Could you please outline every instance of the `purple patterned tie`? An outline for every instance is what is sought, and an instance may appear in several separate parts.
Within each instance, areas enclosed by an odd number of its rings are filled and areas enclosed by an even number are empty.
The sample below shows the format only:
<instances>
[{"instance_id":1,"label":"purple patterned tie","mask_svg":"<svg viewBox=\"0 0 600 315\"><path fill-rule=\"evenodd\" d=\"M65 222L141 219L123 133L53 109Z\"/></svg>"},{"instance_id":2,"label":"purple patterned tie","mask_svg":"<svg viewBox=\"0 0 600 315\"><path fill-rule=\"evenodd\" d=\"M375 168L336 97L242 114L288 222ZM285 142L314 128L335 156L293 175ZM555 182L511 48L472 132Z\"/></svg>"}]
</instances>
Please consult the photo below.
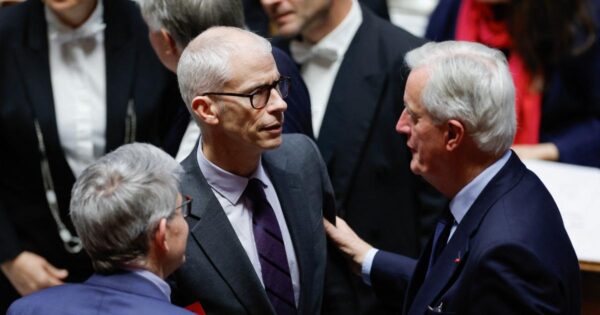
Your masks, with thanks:
<instances>
[{"instance_id":1,"label":"purple patterned tie","mask_svg":"<svg viewBox=\"0 0 600 315\"><path fill-rule=\"evenodd\" d=\"M277 315L290 314L296 314L295 300L289 268L288 262L282 236L275 213L267 200L260 180L254 178L249 181L244 194L252 202L253 216L253 232L261 266L262 277L266 292Z\"/></svg>"}]
</instances>

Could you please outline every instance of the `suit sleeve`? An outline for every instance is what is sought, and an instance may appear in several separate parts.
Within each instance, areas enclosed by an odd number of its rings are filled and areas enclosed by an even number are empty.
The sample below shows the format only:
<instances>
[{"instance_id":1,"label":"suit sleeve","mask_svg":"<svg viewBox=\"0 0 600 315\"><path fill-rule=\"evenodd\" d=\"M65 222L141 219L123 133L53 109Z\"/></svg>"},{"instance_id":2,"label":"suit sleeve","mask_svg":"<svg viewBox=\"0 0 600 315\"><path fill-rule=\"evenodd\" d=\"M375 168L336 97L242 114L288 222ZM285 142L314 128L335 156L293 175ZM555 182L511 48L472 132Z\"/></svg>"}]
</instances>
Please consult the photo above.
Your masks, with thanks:
<instances>
[{"instance_id":1,"label":"suit sleeve","mask_svg":"<svg viewBox=\"0 0 600 315\"><path fill-rule=\"evenodd\" d=\"M402 306L397 304L405 294L406 289L416 267L416 260L405 256L389 252L379 250L374 258L370 274L372 288L379 299L383 300L386 304L398 308Z\"/></svg>"},{"instance_id":2,"label":"suit sleeve","mask_svg":"<svg viewBox=\"0 0 600 315\"><path fill-rule=\"evenodd\" d=\"M20 247L20 243L11 221L8 214L8 211L3 204L2 200L0 200L0 264L5 262L14 258L22 252L22 248Z\"/></svg>"},{"instance_id":3,"label":"suit sleeve","mask_svg":"<svg viewBox=\"0 0 600 315\"><path fill-rule=\"evenodd\" d=\"M571 290L561 280L558 276L553 274L546 265L554 262L541 262L536 255L526 248L518 244L505 244L495 247L483 254L476 266L477 270L474 274L473 284L471 288L468 311L469 314L574 314L580 311L566 309L570 304L566 297L572 294L577 295L577 292L565 292Z\"/></svg>"},{"instance_id":4,"label":"suit sleeve","mask_svg":"<svg viewBox=\"0 0 600 315\"><path fill-rule=\"evenodd\" d=\"M5 186L9 184L4 180L0 180L0 264L16 257L22 250L20 243L9 214L10 209L7 209L3 199L5 195L8 195L10 190ZM0 126L0 145L3 149L0 155L0 176L6 176L5 168L10 164L7 161L6 155L11 153L7 149L5 137L9 137L9 133L5 131L4 126ZM5 24L0 25L0 47L8 47L8 42L4 33L6 30ZM2 61L0 64L0 73L1 81L10 76ZM0 60L6 60L7 56L5 54L8 49L4 48L0 50ZM4 15L9 12L0 12L0 21L8 21ZM4 108L5 102L4 97L0 97L0 108ZM4 96L4 89L0 89L0 94ZM6 86L7 84L2 84Z\"/></svg>"},{"instance_id":5,"label":"suit sleeve","mask_svg":"<svg viewBox=\"0 0 600 315\"><path fill-rule=\"evenodd\" d=\"M354 314L357 308L354 302L356 299L351 280L352 275L342 255L331 242L327 239L327 263L325 277L325 283L322 310L322 314ZM331 222L335 222L336 213L334 192L327 172L327 169L318 149L313 141L308 140L315 157L317 157L321 183L323 203L323 217Z\"/></svg>"}]
</instances>

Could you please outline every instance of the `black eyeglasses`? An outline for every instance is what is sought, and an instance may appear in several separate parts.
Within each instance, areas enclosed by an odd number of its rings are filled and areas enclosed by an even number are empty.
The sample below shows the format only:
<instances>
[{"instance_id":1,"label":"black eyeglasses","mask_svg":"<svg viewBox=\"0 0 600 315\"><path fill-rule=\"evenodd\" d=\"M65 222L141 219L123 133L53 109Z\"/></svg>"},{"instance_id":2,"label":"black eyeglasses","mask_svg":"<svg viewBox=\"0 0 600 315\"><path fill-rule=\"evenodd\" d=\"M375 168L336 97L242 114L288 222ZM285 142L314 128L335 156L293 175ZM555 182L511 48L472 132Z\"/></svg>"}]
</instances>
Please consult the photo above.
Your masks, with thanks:
<instances>
[{"instance_id":1,"label":"black eyeglasses","mask_svg":"<svg viewBox=\"0 0 600 315\"><path fill-rule=\"evenodd\" d=\"M264 108L267 104L269 100L271 94L271 90L275 89L282 98L284 98L288 96L290 88L291 78L286 76L281 76L280 78L271 84L261 86L255 89L255 91L249 94L238 93L218 92L206 92L200 96L217 95L231 96L242 97L249 97L251 106L255 109L259 109Z\"/></svg>"},{"instance_id":2,"label":"black eyeglasses","mask_svg":"<svg viewBox=\"0 0 600 315\"><path fill-rule=\"evenodd\" d=\"M184 218L188 216L191 212L192 199L193 198L188 195L184 195L182 196L184 200L182 202L178 207L174 208L174 210L181 209L181 212Z\"/></svg>"}]
</instances>

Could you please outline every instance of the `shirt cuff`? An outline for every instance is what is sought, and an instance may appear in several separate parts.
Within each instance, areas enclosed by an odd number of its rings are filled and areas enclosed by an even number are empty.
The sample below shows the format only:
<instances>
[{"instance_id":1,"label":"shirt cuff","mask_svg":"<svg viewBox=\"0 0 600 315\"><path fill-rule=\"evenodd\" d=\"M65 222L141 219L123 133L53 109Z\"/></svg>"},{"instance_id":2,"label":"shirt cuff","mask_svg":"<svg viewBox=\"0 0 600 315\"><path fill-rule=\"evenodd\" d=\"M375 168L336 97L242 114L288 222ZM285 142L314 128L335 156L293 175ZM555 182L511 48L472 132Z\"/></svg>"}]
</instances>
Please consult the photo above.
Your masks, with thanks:
<instances>
[{"instance_id":1,"label":"shirt cuff","mask_svg":"<svg viewBox=\"0 0 600 315\"><path fill-rule=\"evenodd\" d=\"M365 284L371 286L371 282L370 275L373 262L375 256L378 251L378 249L374 248L372 248L366 253L362 266L361 274L362 272L362 278Z\"/></svg>"}]
</instances>

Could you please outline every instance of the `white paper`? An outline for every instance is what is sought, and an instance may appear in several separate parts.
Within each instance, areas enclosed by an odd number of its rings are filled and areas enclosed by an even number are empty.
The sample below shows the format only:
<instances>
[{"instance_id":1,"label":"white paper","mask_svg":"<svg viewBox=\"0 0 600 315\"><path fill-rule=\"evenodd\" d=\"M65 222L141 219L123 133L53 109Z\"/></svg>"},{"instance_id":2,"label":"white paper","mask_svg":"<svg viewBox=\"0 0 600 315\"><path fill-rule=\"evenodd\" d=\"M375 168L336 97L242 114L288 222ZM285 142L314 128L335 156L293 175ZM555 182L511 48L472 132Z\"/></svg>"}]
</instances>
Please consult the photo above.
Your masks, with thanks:
<instances>
[{"instance_id":1,"label":"white paper","mask_svg":"<svg viewBox=\"0 0 600 315\"><path fill-rule=\"evenodd\" d=\"M525 165L540 178L552 195L561 213L567 231L579 260L583 261L600 263L600 169L553 162L534 160L524 160Z\"/></svg>"}]
</instances>

